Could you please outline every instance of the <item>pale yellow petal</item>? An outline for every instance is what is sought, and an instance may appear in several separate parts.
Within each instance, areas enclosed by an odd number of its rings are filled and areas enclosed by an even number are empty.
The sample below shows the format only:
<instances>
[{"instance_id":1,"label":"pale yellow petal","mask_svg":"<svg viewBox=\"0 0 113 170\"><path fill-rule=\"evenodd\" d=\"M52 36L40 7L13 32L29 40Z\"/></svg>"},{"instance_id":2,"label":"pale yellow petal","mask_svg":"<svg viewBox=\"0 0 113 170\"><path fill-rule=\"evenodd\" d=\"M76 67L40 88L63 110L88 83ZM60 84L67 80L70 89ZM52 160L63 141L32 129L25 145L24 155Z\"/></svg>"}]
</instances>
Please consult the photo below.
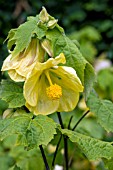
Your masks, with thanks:
<instances>
[{"instance_id":1,"label":"pale yellow petal","mask_svg":"<svg viewBox=\"0 0 113 170\"><path fill-rule=\"evenodd\" d=\"M53 63L53 66L56 66L61 63L64 64L66 63L66 61L65 57L63 53L60 53L59 56L55 57L52 63Z\"/></svg>"},{"instance_id":2,"label":"pale yellow petal","mask_svg":"<svg viewBox=\"0 0 113 170\"><path fill-rule=\"evenodd\" d=\"M79 93L74 91L70 89L63 88L62 91L62 97L60 98L58 110L57 111L61 112L66 111L64 112L72 111L76 106L78 102L79 98Z\"/></svg>"},{"instance_id":3,"label":"pale yellow petal","mask_svg":"<svg viewBox=\"0 0 113 170\"><path fill-rule=\"evenodd\" d=\"M22 76L17 73L16 70L9 70L8 73L11 79L16 82L21 82L25 81L25 77Z\"/></svg>"},{"instance_id":4,"label":"pale yellow petal","mask_svg":"<svg viewBox=\"0 0 113 170\"><path fill-rule=\"evenodd\" d=\"M16 72L21 75L25 77L27 77L28 73L29 75L30 73L33 69L36 63L34 63L31 65L27 67L25 63L27 63L26 57L23 62L22 60L20 67L16 69Z\"/></svg>"},{"instance_id":5,"label":"pale yellow petal","mask_svg":"<svg viewBox=\"0 0 113 170\"><path fill-rule=\"evenodd\" d=\"M52 46L51 42L47 39L44 39L41 43L42 48L47 52L49 56L53 57L53 53Z\"/></svg>"},{"instance_id":6,"label":"pale yellow petal","mask_svg":"<svg viewBox=\"0 0 113 170\"><path fill-rule=\"evenodd\" d=\"M45 75L43 74L40 79L39 83L38 84L39 87L38 92L38 96L37 105L34 107L30 106L27 102L26 105L26 107L36 115L40 114L47 115L55 112L56 111L57 111L59 104L59 100L51 100L47 97L46 90L46 89L48 86L49 85L47 80L46 79Z\"/></svg>"},{"instance_id":7,"label":"pale yellow petal","mask_svg":"<svg viewBox=\"0 0 113 170\"><path fill-rule=\"evenodd\" d=\"M18 60L17 61L17 57L13 59L12 56L12 54L11 54L4 60L1 71L4 71L12 69L15 69L20 66L18 65L20 64Z\"/></svg>"},{"instance_id":8,"label":"pale yellow petal","mask_svg":"<svg viewBox=\"0 0 113 170\"><path fill-rule=\"evenodd\" d=\"M47 60L47 61L43 63L37 62L35 66L35 67L37 71L37 72L41 70L44 71L49 69L55 66L58 67L56 65L60 64L60 63L64 64L66 62L65 57L63 53L60 54L60 55L55 58L51 58Z\"/></svg>"},{"instance_id":9,"label":"pale yellow petal","mask_svg":"<svg viewBox=\"0 0 113 170\"><path fill-rule=\"evenodd\" d=\"M30 44L28 48L25 52L22 58L21 57L20 55L18 59L18 60L20 63L19 67L16 69L17 73L25 77L27 76L27 74L31 72L35 65L38 59L38 57L37 53L39 53L39 41L37 39L33 39Z\"/></svg>"},{"instance_id":10,"label":"pale yellow petal","mask_svg":"<svg viewBox=\"0 0 113 170\"><path fill-rule=\"evenodd\" d=\"M26 80L24 84L24 96L26 100L27 103L32 106L36 106L38 98L38 90L40 89L39 84L39 79L42 72L41 71L37 72L38 71L34 68L32 71L32 74L29 75Z\"/></svg>"},{"instance_id":11,"label":"pale yellow petal","mask_svg":"<svg viewBox=\"0 0 113 170\"><path fill-rule=\"evenodd\" d=\"M44 57L45 51L42 49L38 39L32 39L32 41L30 43L28 48L17 56L14 57L13 58L11 53L5 60L2 67L2 71L15 69L15 72L23 77L27 77L27 74L31 74L30 73L34 67L37 62L37 61L42 62L44 61Z\"/></svg>"},{"instance_id":12,"label":"pale yellow petal","mask_svg":"<svg viewBox=\"0 0 113 170\"><path fill-rule=\"evenodd\" d=\"M76 92L81 92L83 91L83 87L80 80L77 75L75 70L73 68L64 66L57 66L55 69L55 67L51 69L50 70L50 74L51 78L53 81L61 86L62 86L68 89L71 89Z\"/></svg>"}]
</instances>

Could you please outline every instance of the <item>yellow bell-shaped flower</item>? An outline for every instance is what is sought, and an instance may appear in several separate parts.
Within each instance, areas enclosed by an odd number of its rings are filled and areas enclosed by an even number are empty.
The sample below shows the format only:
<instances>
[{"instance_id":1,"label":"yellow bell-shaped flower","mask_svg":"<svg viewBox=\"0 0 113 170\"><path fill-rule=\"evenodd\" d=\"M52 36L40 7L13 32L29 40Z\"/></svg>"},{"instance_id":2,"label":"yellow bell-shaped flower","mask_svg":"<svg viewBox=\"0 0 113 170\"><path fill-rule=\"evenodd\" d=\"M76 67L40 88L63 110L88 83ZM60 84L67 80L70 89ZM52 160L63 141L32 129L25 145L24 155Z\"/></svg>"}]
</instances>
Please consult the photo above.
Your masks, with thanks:
<instances>
[{"instance_id":1,"label":"yellow bell-shaped flower","mask_svg":"<svg viewBox=\"0 0 113 170\"><path fill-rule=\"evenodd\" d=\"M63 53L60 54L60 55L55 58L51 58L46 61L47 62L41 63L37 62L37 63L30 74L28 75L24 85L24 96L26 100L26 107L32 112L36 115L41 114L47 115L57 111L61 112L62 111L70 111L74 109L78 102L79 98L79 92L83 92L83 87L80 80L77 75L75 70L73 68L65 66L56 66L60 63L64 64L66 62L65 57Z\"/></svg>"},{"instance_id":2,"label":"yellow bell-shaped flower","mask_svg":"<svg viewBox=\"0 0 113 170\"><path fill-rule=\"evenodd\" d=\"M17 82L21 81L25 81L27 74L31 74L30 73L34 67L37 62L37 61L42 62L43 62L44 58L44 53L45 53L41 46L39 42L39 40L34 38L35 39L32 39L27 49L22 52L17 56L12 57L12 54L9 55L5 60L2 67L2 71L7 71L8 69L8 73L11 79Z\"/></svg>"}]
</instances>

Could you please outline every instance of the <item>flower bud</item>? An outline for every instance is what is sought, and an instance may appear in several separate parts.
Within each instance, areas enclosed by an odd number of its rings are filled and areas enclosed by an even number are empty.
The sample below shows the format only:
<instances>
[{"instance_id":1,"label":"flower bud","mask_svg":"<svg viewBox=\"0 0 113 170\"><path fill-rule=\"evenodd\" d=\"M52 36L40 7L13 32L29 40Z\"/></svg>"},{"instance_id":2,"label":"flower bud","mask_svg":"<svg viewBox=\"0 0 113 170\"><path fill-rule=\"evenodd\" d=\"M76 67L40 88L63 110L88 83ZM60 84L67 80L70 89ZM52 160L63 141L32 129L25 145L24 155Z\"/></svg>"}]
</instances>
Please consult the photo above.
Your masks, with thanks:
<instances>
[{"instance_id":1,"label":"flower bud","mask_svg":"<svg viewBox=\"0 0 113 170\"><path fill-rule=\"evenodd\" d=\"M42 7L42 10L39 15L39 19L44 23L48 22L49 20L49 15L46 10L45 7Z\"/></svg>"},{"instance_id":2,"label":"flower bud","mask_svg":"<svg viewBox=\"0 0 113 170\"><path fill-rule=\"evenodd\" d=\"M49 21L47 26L49 27L47 28L53 29L56 25L58 21L59 20L53 19L55 20L51 20Z\"/></svg>"}]
</instances>

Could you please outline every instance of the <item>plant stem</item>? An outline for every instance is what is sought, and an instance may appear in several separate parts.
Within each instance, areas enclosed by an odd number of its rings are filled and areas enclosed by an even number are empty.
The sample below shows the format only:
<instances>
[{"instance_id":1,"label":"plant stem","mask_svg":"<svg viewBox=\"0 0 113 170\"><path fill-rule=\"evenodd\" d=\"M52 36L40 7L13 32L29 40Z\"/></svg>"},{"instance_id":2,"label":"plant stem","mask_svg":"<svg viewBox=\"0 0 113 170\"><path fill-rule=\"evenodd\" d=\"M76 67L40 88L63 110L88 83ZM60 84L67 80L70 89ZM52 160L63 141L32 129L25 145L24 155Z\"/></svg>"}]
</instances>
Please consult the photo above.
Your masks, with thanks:
<instances>
[{"instance_id":1,"label":"plant stem","mask_svg":"<svg viewBox=\"0 0 113 170\"><path fill-rule=\"evenodd\" d=\"M44 150L42 146L43 145L39 145L39 146L43 159L46 169L46 170L50 170L47 160L45 155Z\"/></svg>"},{"instance_id":2,"label":"plant stem","mask_svg":"<svg viewBox=\"0 0 113 170\"><path fill-rule=\"evenodd\" d=\"M84 115L80 118L73 128L72 131L74 131L78 125L82 120L90 111L89 109L88 111L86 111Z\"/></svg>"},{"instance_id":3,"label":"plant stem","mask_svg":"<svg viewBox=\"0 0 113 170\"><path fill-rule=\"evenodd\" d=\"M64 140L64 152L65 166L65 170L68 170L68 141L67 143L68 138L64 135L63 134ZM62 129L64 129L64 127L63 122L61 117L60 112L57 112L58 118Z\"/></svg>"},{"instance_id":4,"label":"plant stem","mask_svg":"<svg viewBox=\"0 0 113 170\"><path fill-rule=\"evenodd\" d=\"M70 129L70 126L73 116L71 116L68 124L68 129Z\"/></svg>"},{"instance_id":5,"label":"plant stem","mask_svg":"<svg viewBox=\"0 0 113 170\"><path fill-rule=\"evenodd\" d=\"M82 116L77 122L73 128L72 130L73 132L82 120L90 111L91 110L89 110L85 112ZM73 156L72 155L69 161L68 166L70 166L72 159Z\"/></svg>"},{"instance_id":6,"label":"plant stem","mask_svg":"<svg viewBox=\"0 0 113 170\"><path fill-rule=\"evenodd\" d=\"M64 152L65 162L65 166L66 170L68 170L68 140L67 136L64 136Z\"/></svg>"},{"instance_id":7,"label":"plant stem","mask_svg":"<svg viewBox=\"0 0 113 170\"><path fill-rule=\"evenodd\" d=\"M60 124L62 129L64 129L63 121L62 120L60 112L57 112L57 114L59 121Z\"/></svg>"},{"instance_id":8,"label":"plant stem","mask_svg":"<svg viewBox=\"0 0 113 170\"><path fill-rule=\"evenodd\" d=\"M52 167L54 167L56 157L58 150L62 137L62 135L61 135L56 148L53 159L52 163Z\"/></svg>"}]
</instances>

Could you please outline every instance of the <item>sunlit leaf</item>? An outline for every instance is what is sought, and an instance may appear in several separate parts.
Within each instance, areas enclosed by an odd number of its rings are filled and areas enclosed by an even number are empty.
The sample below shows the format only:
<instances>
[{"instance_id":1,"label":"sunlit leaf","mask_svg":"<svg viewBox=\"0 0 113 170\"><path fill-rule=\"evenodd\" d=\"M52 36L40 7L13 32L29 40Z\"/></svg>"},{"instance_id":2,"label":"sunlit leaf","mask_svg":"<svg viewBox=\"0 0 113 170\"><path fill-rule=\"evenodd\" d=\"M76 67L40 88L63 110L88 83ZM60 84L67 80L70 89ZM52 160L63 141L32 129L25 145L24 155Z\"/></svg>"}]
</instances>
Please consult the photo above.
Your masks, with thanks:
<instances>
[{"instance_id":1,"label":"sunlit leaf","mask_svg":"<svg viewBox=\"0 0 113 170\"><path fill-rule=\"evenodd\" d=\"M3 120L0 120L0 139L2 140L8 136L15 134L19 135L18 136L17 146L21 144L30 148L36 147L43 144L43 145L47 145L52 139L55 133L56 133L56 129L57 125L52 119L47 117L48 116L39 115L33 119L31 118L30 117L28 113L28 115L26 114L27 115L16 116L12 118L8 118Z\"/></svg>"},{"instance_id":2,"label":"sunlit leaf","mask_svg":"<svg viewBox=\"0 0 113 170\"><path fill-rule=\"evenodd\" d=\"M68 130L64 129L66 130L62 130L62 133L67 135L72 142L76 142L79 146L81 148L81 152L82 152L89 158L87 159L94 160L100 160L98 159L103 158L110 159L112 157L113 153L113 148L112 143L108 142L106 142L90 137L76 132Z\"/></svg>"},{"instance_id":3,"label":"sunlit leaf","mask_svg":"<svg viewBox=\"0 0 113 170\"><path fill-rule=\"evenodd\" d=\"M31 41L31 38L35 36L36 34L38 38L41 39L45 34L47 28L43 26L42 27L37 25L37 21L35 19L31 19L33 20L30 20L26 22L25 23L20 25L16 31L14 30L15 31L10 31L9 34L8 39L9 37L8 45L9 49L13 46L11 45L15 45L15 47L12 53L12 56L16 56L25 49L26 49Z\"/></svg>"},{"instance_id":4,"label":"sunlit leaf","mask_svg":"<svg viewBox=\"0 0 113 170\"><path fill-rule=\"evenodd\" d=\"M16 83L12 81L6 80L2 80L0 88L0 98L5 101L9 104L9 108L15 108L23 106L25 104L25 100L23 96L23 91L22 84Z\"/></svg>"}]
</instances>

